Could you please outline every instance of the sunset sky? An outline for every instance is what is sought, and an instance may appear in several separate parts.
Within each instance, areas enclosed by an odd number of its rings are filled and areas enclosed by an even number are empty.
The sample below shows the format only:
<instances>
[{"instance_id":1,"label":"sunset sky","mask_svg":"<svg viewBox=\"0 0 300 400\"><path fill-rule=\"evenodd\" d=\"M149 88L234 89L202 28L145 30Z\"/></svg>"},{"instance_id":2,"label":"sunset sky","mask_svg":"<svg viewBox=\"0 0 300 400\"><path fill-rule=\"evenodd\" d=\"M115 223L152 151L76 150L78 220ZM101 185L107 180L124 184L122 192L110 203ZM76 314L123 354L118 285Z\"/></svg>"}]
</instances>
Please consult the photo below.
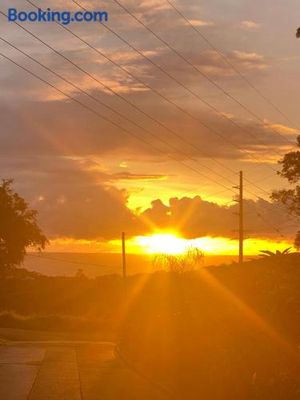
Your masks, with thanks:
<instances>
[{"instance_id":1,"label":"sunset sky","mask_svg":"<svg viewBox=\"0 0 300 400\"><path fill-rule=\"evenodd\" d=\"M89 10L105 10L109 13L108 30L99 23L71 24L67 26L77 37L56 23L22 24L29 31L69 59L72 64L0 14L0 36L59 75L52 74L0 39L0 52L80 102L75 102L0 56L0 178L15 178L15 187L39 212L39 222L52 242L48 250L71 251L118 251L120 232L125 231L130 239L129 248L134 252L151 251L152 242L142 237L164 233L187 239L186 245L195 244L210 254L235 254L236 249L238 205L233 200L237 193L238 173L243 169L245 176L245 210L246 252L255 254L262 248L285 248L292 242L297 228L297 221L281 206L270 202L269 194L275 189L286 187L285 181L276 174L278 160L292 148L299 131L300 41L294 37L300 22L299 0L276 1L272 0L170 0L190 21L212 45L226 56L228 63L164 0L119 0L127 9L155 33L150 32L113 0L101 1L78 1ZM32 1L39 7L75 11L81 10L70 0ZM6 13L9 7L25 10L36 9L25 0L1 0L0 11ZM259 90L261 96L232 69L231 64ZM166 42L185 58L186 62L167 47ZM112 121L115 125L99 117L99 113ZM274 108L261 95L270 100ZM114 64L100 54L105 54Z\"/></svg>"}]
</instances>

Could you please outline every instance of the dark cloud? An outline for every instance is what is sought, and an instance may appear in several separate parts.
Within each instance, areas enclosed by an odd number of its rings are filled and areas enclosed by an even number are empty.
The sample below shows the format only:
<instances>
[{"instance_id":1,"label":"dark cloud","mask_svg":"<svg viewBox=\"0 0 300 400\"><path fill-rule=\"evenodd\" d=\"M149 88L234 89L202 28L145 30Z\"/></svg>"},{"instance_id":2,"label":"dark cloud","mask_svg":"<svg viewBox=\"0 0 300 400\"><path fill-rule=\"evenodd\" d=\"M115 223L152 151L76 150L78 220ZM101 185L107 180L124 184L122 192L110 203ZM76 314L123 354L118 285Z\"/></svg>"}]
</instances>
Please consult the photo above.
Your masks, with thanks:
<instances>
[{"instance_id":1,"label":"dark cloud","mask_svg":"<svg viewBox=\"0 0 300 400\"><path fill-rule=\"evenodd\" d=\"M125 230L133 235L141 224L133 213L127 207L127 193L110 186L106 182L113 178L109 174L93 169L88 169L94 164L79 160L61 157L33 157L31 158L21 158L12 160L2 159L1 166L6 178L15 176L15 187L39 213L39 220L42 227L50 238L63 237L82 239L111 239L119 236L120 230ZM15 170L19 172L12 175Z\"/></svg>"},{"instance_id":2,"label":"dark cloud","mask_svg":"<svg viewBox=\"0 0 300 400\"><path fill-rule=\"evenodd\" d=\"M238 220L238 205L223 206L212 202L205 201L200 196L192 198L171 198L168 205L163 204L160 200L153 201L151 208L147 209L141 216L143 220L149 221L156 226L163 229L176 227L185 238L196 238L204 236L222 236L232 238L237 238ZM293 237L299 225L297 220L287 216L287 210L281 206L262 199L256 201L250 200L245 200L245 222L246 236L251 237L269 237L280 238L281 233Z\"/></svg>"},{"instance_id":3,"label":"dark cloud","mask_svg":"<svg viewBox=\"0 0 300 400\"><path fill-rule=\"evenodd\" d=\"M199 197L170 198L168 205L158 199L153 201L151 207L138 215L132 212L127 206L128 194L123 190L119 190L108 183L120 179L132 179L136 180L153 179L161 179L159 175L149 176L127 172L116 174L110 174L106 172L93 160L61 157L35 157L1 158L0 166L4 178L15 176L15 188L20 192L39 213L39 221L49 238L101 239L108 240L120 237L120 231L125 230L129 236L148 234L155 227L159 229L178 229L185 238L195 238L203 236L223 236L233 238L238 234L233 230L238 226L237 214L238 210L238 205L223 206L213 202L208 202ZM256 201L250 200L245 200L245 220L246 234L250 237L271 237L278 238L280 235L276 228L292 238L297 228L298 222L287 215L287 211L280 205L260 199ZM263 216L262 220L259 215Z\"/></svg>"}]
</instances>

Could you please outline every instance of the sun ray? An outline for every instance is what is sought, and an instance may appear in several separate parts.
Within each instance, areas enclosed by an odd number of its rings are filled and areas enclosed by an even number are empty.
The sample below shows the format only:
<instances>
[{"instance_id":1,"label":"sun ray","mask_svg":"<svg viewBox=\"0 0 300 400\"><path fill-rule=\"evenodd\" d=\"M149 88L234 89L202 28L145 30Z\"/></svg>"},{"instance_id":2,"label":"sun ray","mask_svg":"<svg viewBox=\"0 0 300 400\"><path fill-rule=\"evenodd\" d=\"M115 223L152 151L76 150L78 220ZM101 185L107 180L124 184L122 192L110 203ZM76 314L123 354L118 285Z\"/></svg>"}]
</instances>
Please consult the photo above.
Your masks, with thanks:
<instances>
[{"instance_id":1,"label":"sun ray","mask_svg":"<svg viewBox=\"0 0 300 400\"><path fill-rule=\"evenodd\" d=\"M204 268L197 272L199 279L203 280L206 284L217 292L221 296L222 296L227 303L231 303L241 314L244 318L248 320L253 326L255 326L275 343L279 345L284 351L295 359L299 364L299 357L294 348L288 340L284 337L272 326L261 316L252 308L241 299L224 285L210 273L208 269Z\"/></svg>"}]
</instances>

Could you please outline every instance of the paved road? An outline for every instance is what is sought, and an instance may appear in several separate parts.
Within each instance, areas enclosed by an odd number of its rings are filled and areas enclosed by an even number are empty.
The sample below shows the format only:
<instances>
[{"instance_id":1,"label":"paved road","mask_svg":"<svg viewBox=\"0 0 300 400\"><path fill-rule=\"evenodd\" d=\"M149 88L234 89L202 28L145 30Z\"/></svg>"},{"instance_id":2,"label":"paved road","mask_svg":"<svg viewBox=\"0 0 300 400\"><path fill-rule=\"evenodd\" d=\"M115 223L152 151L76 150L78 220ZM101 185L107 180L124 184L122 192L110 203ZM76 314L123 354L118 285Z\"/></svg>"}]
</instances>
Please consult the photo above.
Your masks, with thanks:
<instances>
[{"instance_id":1,"label":"paved road","mask_svg":"<svg viewBox=\"0 0 300 400\"><path fill-rule=\"evenodd\" d=\"M117 400L161 400L165 397L144 379L133 371L115 356L113 343L61 342L12 342L0 345L0 399L7 400Z\"/></svg>"}]
</instances>

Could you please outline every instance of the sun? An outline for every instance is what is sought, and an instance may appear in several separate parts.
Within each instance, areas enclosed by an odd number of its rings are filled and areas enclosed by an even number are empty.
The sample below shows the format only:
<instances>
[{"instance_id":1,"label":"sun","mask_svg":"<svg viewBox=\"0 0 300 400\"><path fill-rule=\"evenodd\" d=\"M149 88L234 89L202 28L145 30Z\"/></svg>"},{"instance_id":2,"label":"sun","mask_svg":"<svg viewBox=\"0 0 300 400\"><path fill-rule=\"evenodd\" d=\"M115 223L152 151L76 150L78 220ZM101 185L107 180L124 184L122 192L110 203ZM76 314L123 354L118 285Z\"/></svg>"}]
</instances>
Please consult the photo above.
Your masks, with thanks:
<instances>
[{"instance_id":1,"label":"sun","mask_svg":"<svg viewBox=\"0 0 300 400\"><path fill-rule=\"evenodd\" d=\"M153 254L167 254L176 255L185 253L189 245L187 240L179 237L175 234L171 233L160 233L147 236L140 236L136 237L136 244L142 248L144 253Z\"/></svg>"}]
</instances>

